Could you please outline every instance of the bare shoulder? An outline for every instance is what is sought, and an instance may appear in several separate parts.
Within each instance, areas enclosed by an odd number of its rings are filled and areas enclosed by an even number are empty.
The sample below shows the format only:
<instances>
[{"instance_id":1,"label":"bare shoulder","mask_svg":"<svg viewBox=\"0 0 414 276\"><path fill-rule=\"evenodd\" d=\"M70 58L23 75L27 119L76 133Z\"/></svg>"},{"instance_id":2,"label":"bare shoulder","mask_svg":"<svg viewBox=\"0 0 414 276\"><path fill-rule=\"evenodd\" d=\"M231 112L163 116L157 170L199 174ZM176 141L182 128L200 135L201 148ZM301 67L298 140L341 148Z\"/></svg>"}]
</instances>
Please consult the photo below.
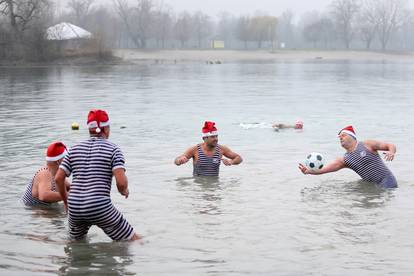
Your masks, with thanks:
<instances>
[{"instance_id":1,"label":"bare shoulder","mask_svg":"<svg viewBox=\"0 0 414 276\"><path fill-rule=\"evenodd\" d=\"M190 157L194 155L196 151L199 144L195 144L197 145L194 145L190 147L186 150L184 154L188 156L186 157Z\"/></svg>"},{"instance_id":2,"label":"bare shoulder","mask_svg":"<svg viewBox=\"0 0 414 276\"><path fill-rule=\"evenodd\" d=\"M378 143L380 142L375 140L369 139L365 140L362 142L366 145L373 145Z\"/></svg>"},{"instance_id":3,"label":"bare shoulder","mask_svg":"<svg viewBox=\"0 0 414 276\"><path fill-rule=\"evenodd\" d=\"M35 178L39 179L37 180L51 179L52 176L48 169L41 169L41 170L37 172Z\"/></svg>"},{"instance_id":4,"label":"bare shoulder","mask_svg":"<svg viewBox=\"0 0 414 276\"><path fill-rule=\"evenodd\" d=\"M195 152L200 144L195 144L197 145L194 145L189 148L188 147L188 151Z\"/></svg>"},{"instance_id":5,"label":"bare shoulder","mask_svg":"<svg viewBox=\"0 0 414 276\"><path fill-rule=\"evenodd\" d=\"M227 152L231 151L229 147L224 145L218 145L220 148L222 152Z\"/></svg>"},{"instance_id":6,"label":"bare shoulder","mask_svg":"<svg viewBox=\"0 0 414 276\"><path fill-rule=\"evenodd\" d=\"M35 182L40 183L51 183L53 181L51 173L46 169L42 169L35 175L34 180Z\"/></svg>"},{"instance_id":7,"label":"bare shoulder","mask_svg":"<svg viewBox=\"0 0 414 276\"><path fill-rule=\"evenodd\" d=\"M364 141L363 142L363 143L367 149L371 151L371 152L375 152L380 146L381 142L376 140L369 139Z\"/></svg>"}]
</instances>

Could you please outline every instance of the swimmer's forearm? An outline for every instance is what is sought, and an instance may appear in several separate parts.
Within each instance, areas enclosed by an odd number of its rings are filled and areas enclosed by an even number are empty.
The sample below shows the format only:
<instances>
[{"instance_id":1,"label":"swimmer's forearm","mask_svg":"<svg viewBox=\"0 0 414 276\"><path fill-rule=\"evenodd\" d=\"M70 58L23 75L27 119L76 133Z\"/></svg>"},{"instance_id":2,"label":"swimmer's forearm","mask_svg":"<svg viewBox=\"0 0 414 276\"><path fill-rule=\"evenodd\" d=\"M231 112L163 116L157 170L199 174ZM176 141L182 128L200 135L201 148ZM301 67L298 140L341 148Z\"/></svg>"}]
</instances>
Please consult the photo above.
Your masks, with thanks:
<instances>
[{"instance_id":1,"label":"swimmer's forearm","mask_svg":"<svg viewBox=\"0 0 414 276\"><path fill-rule=\"evenodd\" d=\"M395 145L390 143L388 146L389 150L392 154L395 154L397 150Z\"/></svg>"},{"instance_id":2,"label":"swimmer's forearm","mask_svg":"<svg viewBox=\"0 0 414 276\"><path fill-rule=\"evenodd\" d=\"M40 194L39 195L39 200L46 202L52 203L61 201L62 199L62 197L59 192L49 191L45 192L44 192Z\"/></svg>"},{"instance_id":3,"label":"swimmer's forearm","mask_svg":"<svg viewBox=\"0 0 414 276\"><path fill-rule=\"evenodd\" d=\"M324 174L338 171L339 170L345 168L345 164L343 163L342 158L339 158L328 164L324 167L318 171L315 172L315 174Z\"/></svg>"},{"instance_id":4,"label":"swimmer's forearm","mask_svg":"<svg viewBox=\"0 0 414 276\"><path fill-rule=\"evenodd\" d=\"M232 160L232 165L237 165L239 164L244 160L240 157L242 156L237 155L239 156L237 156L233 159Z\"/></svg>"}]
</instances>

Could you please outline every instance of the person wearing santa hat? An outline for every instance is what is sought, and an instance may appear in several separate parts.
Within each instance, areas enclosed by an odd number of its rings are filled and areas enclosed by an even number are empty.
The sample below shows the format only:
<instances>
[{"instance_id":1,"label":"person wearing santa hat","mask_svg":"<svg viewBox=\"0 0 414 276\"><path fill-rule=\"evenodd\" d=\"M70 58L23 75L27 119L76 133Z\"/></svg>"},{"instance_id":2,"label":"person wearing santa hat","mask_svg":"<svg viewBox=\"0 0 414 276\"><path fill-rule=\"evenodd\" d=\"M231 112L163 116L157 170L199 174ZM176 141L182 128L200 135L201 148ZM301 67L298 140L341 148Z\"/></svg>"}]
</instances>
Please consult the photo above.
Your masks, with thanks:
<instances>
[{"instance_id":1,"label":"person wearing santa hat","mask_svg":"<svg viewBox=\"0 0 414 276\"><path fill-rule=\"evenodd\" d=\"M219 176L219 168L222 161L225 166L237 165L241 163L242 159L240 155L232 151L226 146L218 144L218 132L214 122L206 121L202 129L202 138L204 142L191 147L184 152L183 154L174 159L174 163L179 166L188 162L192 157L193 161L193 176ZM227 158L223 158L224 155Z\"/></svg>"},{"instance_id":2,"label":"person wearing santa hat","mask_svg":"<svg viewBox=\"0 0 414 276\"><path fill-rule=\"evenodd\" d=\"M293 125L290 124L276 123L273 124L272 127L273 128L277 131L280 129L282 129L291 128L300 130L303 129L303 122L301 121L295 121L297 122Z\"/></svg>"},{"instance_id":3,"label":"person wearing santa hat","mask_svg":"<svg viewBox=\"0 0 414 276\"><path fill-rule=\"evenodd\" d=\"M353 170L364 180L369 182L373 182L384 188L395 188L398 186L395 177L385 164L377 151L384 151L384 159L387 161L392 161L396 153L396 147L394 144L373 140L366 140L362 142L358 142L356 134L352 126L347 126L339 131L338 135L341 145L346 151L343 157L340 157L328 164L320 170L316 171L311 170L299 163L299 169L305 174L323 174L337 171L344 168L349 168Z\"/></svg>"},{"instance_id":4,"label":"person wearing santa hat","mask_svg":"<svg viewBox=\"0 0 414 276\"><path fill-rule=\"evenodd\" d=\"M54 142L49 145L46 152L46 163L43 167L38 170L26 188L24 195L23 193L22 202L27 206L50 206L55 203L63 200L59 193L56 189L56 184L54 178L59 167L59 166L67 152L66 146L61 142ZM66 180L64 185L68 190L69 184Z\"/></svg>"},{"instance_id":5,"label":"person wearing santa hat","mask_svg":"<svg viewBox=\"0 0 414 276\"><path fill-rule=\"evenodd\" d=\"M137 240L140 238L134 231L132 227L118 210L112 204L110 196L112 180L114 175L119 193L127 198L129 194L128 185L128 181L125 172L125 162L123 154L120 148L115 144L108 140L110 133L110 124L107 112L99 110L91 110L88 115L87 124L89 129L90 139L73 146L68 152L60 166L55 178L58 189L61 196L68 211L69 231L71 238L76 239L83 239L87 234L91 226L95 225L99 227L113 240ZM69 196L64 188L64 180L72 174L72 181Z\"/></svg>"}]
</instances>

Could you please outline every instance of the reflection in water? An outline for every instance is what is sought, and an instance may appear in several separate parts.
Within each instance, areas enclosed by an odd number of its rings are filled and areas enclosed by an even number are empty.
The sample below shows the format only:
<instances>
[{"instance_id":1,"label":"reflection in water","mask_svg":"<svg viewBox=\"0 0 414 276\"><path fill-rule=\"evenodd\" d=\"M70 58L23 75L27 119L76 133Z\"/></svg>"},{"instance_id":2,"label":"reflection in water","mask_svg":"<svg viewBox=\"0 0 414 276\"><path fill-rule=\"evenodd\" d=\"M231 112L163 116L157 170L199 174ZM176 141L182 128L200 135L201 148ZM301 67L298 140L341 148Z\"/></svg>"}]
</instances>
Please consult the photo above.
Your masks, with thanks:
<instances>
[{"instance_id":1,"label":"reflection in water","mask_svg":"<svg viewBox=\"0 0 414 276\"><path fill-rule=\"evenodd\" d=\"M340 204L346 203L349 207L370 208L374 208L382 206L393 197L393 189L385 189L373 183L368 182L361 180L351 182L333 181L321 183L321 185L311 188L304 188L301 193L303 201L310 203L313 201L324 202L328 202L330 198L335 201L340 201Z\"/></svg>"},{"instance_id":2,"label":"reflection in water","mask_svg":"<svg viewBox=\"0 0 414 276\"><path fill-rule=\"evenodd\" d=\"M31 210L32 212L31 214L33 218L39 218L52 219L50 220L66 217L66 213L65 213L63 204L57 203L55 203L50 206L42 206L24 207L28 210Z\"/></svg>"},{"instance_id":3,"label":"reflection in water","mask_svg":"<svg viewBox=\"0 0 414 276\"><path fill-rule=\"evenodd\" d=\"M186 187L191 189L190 197L193 199L192 204L194 208L198 213L202 214L213 215L218 215L222 213L219 207L219 204L222 199L221 194L223 183L219 181L219 177L212 177L196 176L198 177L184 178L180 178L176 179L178 185L182 188L186 188ZM201 201L198 199L202 199Z\"/></svg>"},{"instance_id":4,"label":"reflection in water","mask_svg":"<svg viewBox=\"0 0 414 276\"><path fill-rule=\"evenodd\" d=\"M302 190L302 200L305 204L305 212L303 219L307 222L304 226L306 231L311 231L317 235L330 236L331 242L338 242L343 241L357 244L370 243L377 239L381 239L378 233L378 229L382 223L383 212L387 205L386 203L393 197L393 190L388 189L384 189L372 183L361 180L350 182L331 181L322 183L318 186L313 188L306 188Z\"/></svg>"},{"instance_id":5,"label":"reflection in water","mask_svg":"<svg viewBox=\"0 0 414 276\"><path fill-rule=\"evenodd\" d=\"M66 237L66 230L65 226L66 216L63 206L59 205L53 206L25 207L25 214L30 213L31 220L30 221L30 228L23 228L22 232L10 231L4 231L3 233L9 234L15 236L20 236L26 239L34 241L40 241L48 243L57 244L64 244Z\"/></svg>"},{"instance_id":6,"label":"reflection in water","mask_svg":"<svg viewBox=\"0 0 414 276\"><path fill-rule=\"evenodd\" d=\"M62 275L89 275L93 274L98 275L98 274L105 275L135 275L135 273L127 270L127 266L133 264L132 255L129 251L130 242L90 243L83 241L69 242L65 247L64 250L67 256L59 270Z\"/></svg>"},{"instance_id":7,"label":"reflection in water","mask_svg":"<svg viewBox=\"0 0 414 276\"><path fill-rule=\"evenodd\" d=\"M185 194L191 208L190 217L192 222L195 227L195 235L201 239L208 241L202 248L196 249L196 251L190 258L196 269L206 271L206 273L218 273L218 267L225 265L228 262L221 255L216 252L220 251L221 243L220 232L224 231L223 216L226 212L222 210L222 206L223 196L225 189L230 183L218 177L212 177L199 176L195 177L180 178L176 179L178 188ZM216 247L218 243L219 247Z\"/></svg>"},{"instance_id":8,"label":"reflection in water","mask_svg":"<svg viewBox=\"0 0 414 276\"><path fill-rule=\"evenodd\" d=\"M361 180L357 180L359 181L347 183L345 191L354 197L354 198L352 207L369 208L375 208L383 206L389 200L394 197L393 193L394 189L389 189L383 188L373 183L368 182Z\"/></svg>"}]
</instances>

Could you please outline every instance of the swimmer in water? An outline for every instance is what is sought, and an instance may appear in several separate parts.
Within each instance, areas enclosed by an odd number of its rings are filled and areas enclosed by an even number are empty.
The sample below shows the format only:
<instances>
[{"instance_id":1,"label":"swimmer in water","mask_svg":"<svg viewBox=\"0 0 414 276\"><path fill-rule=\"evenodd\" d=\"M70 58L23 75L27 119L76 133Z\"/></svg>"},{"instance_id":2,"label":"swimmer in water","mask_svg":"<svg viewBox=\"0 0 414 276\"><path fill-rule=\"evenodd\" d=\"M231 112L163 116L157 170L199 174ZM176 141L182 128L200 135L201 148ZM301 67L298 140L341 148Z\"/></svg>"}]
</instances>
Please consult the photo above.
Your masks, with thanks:
<instances>
[{"instance_id":1,"label":"swimmer in water","mask_svg":"<svg viewBox=\"0 0 414 276\"><path fill-rule=\"evenodd\" d=\"M295 129L303 129L303 122L301 121L297 121L294 125L279 123L274 123L272 126L273 129L277 131L281 129L286 129L290 128Z\"/></svg>"}]
</instances>

